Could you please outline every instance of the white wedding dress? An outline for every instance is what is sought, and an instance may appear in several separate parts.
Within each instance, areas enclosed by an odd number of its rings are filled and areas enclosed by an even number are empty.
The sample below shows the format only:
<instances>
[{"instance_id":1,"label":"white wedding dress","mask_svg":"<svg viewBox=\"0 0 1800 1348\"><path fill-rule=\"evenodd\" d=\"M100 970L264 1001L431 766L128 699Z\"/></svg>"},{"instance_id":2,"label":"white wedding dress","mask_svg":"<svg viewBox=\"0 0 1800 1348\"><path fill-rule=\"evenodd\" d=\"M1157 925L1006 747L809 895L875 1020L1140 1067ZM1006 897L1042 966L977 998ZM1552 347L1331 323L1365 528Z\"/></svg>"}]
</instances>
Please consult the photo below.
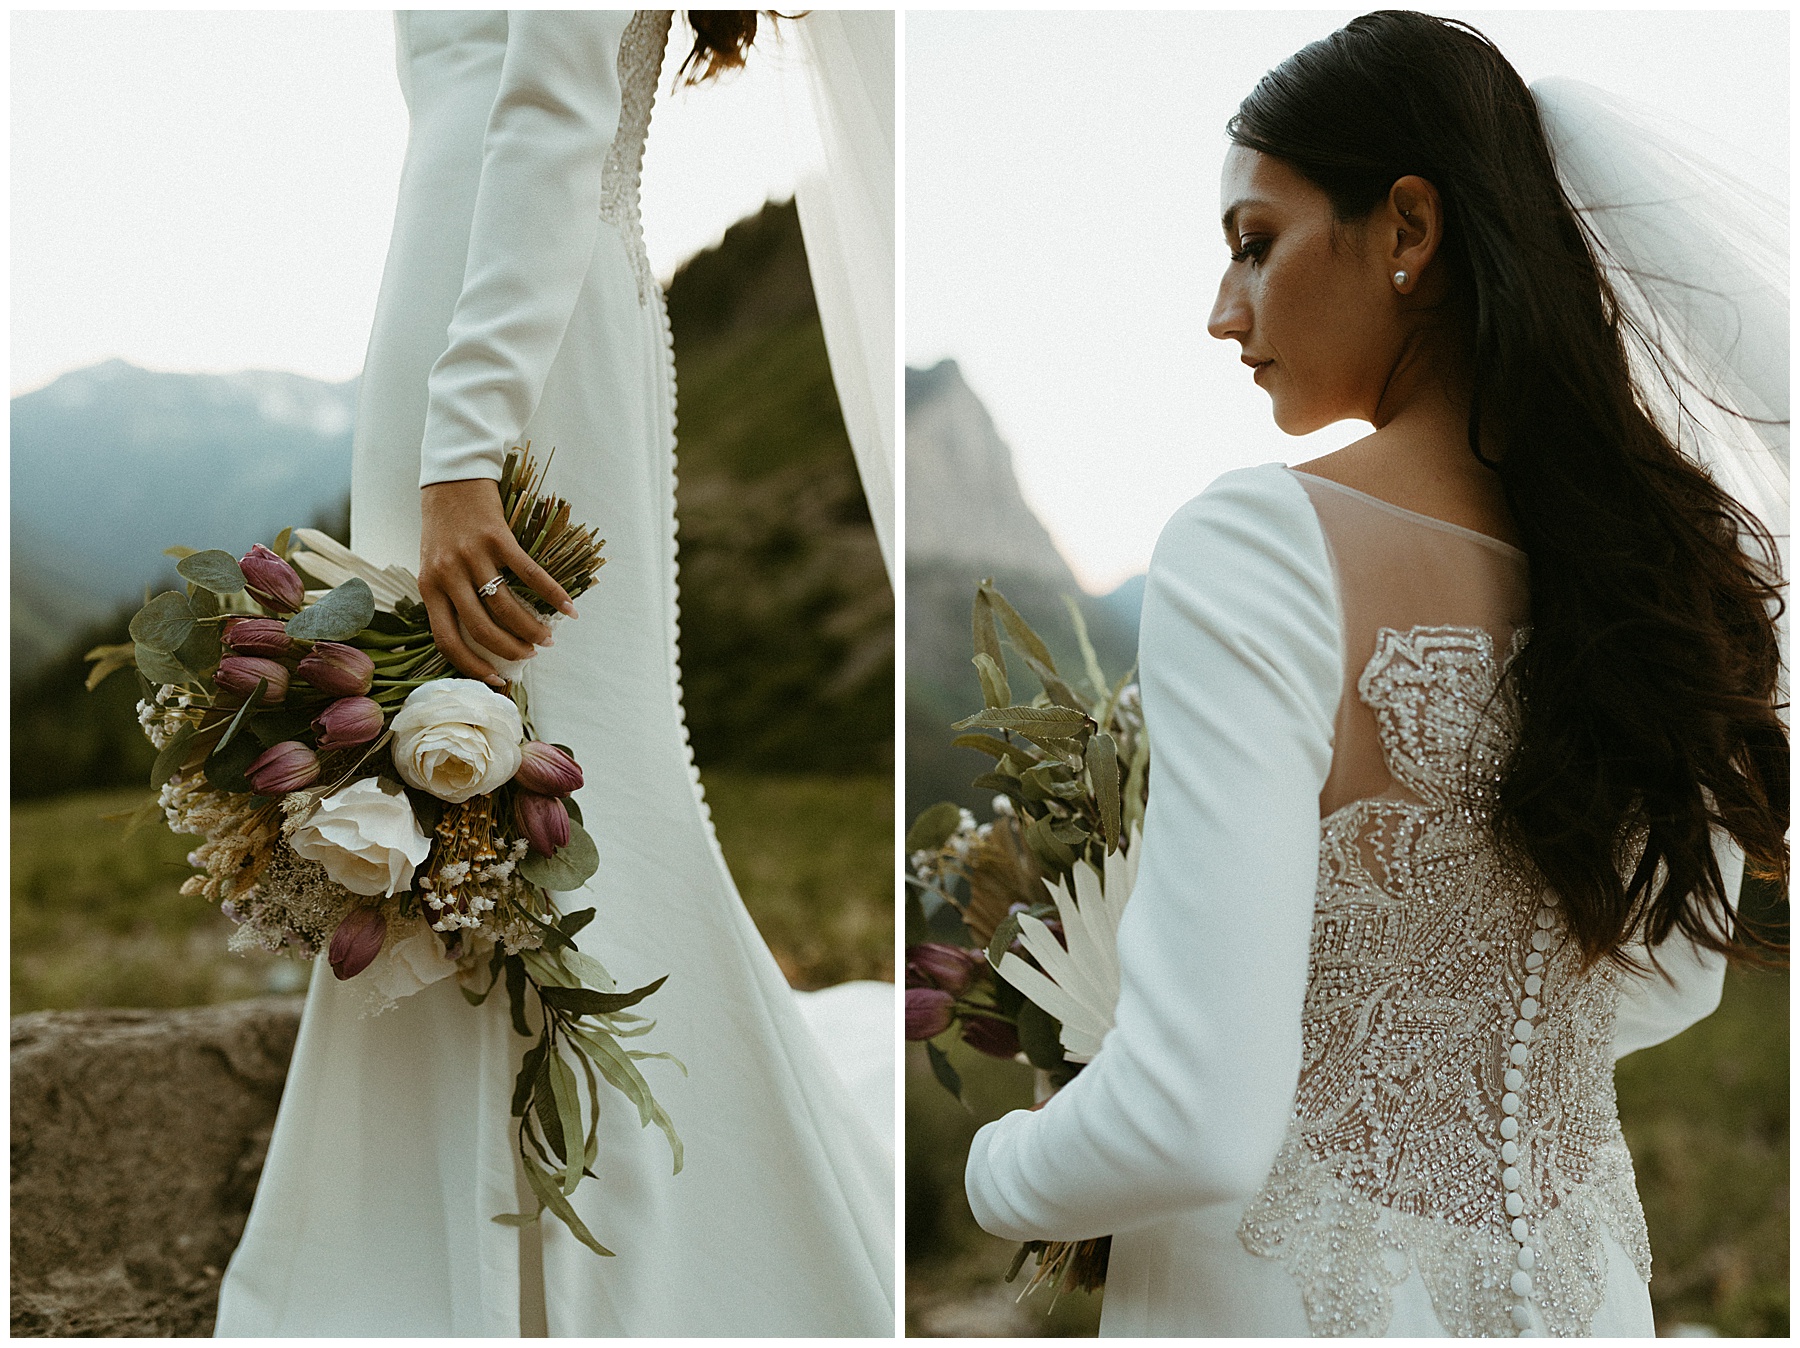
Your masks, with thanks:
<instances>
[{"instance_id":1,"label":"white wedding dress","mask_svg":"<svg viewBox=\"0 0 1800 1348\"><path fill-rule=\"evenodd\" d=\"M1497 856L1487 825L1513 713L1489 697L1528 613L1525 555L1509 545L1277 464L1228 473L1176 515L1157 543L1140 628L1143 702L1155 753L1137 882L1118 934L1122 984L1115 1025L1093 1062L1039 1112L1015 1111L977 1133L966 1168L969 1203L983 1228L1012 1240L1114 1237L1101 1328L1108 1335L1652 1335L1649 1247L1613 1094L1614 1057L1670 1037L1717 1005L1725 962L1676 937L1657 953L1674 982L1580 968L1555 903ZM1720 843L1727 893L1736 894L1743 859Z\"/></svg>"},{"instance_id":2,"label":"white wedding dress","mask_svg":"<svg viewBox=\"0 0 1800 1348\"><path fill-rule=\"evenodd\" d=\"M413 123L390 250L364 374L355 435L352 547L376 564L418 565L420 483L498 474L503 449L526 439L556 455L549 483L609 542L602 577L522 676L538 730L572 747L587 776L578 800L601 853L599 873L561 906L599 910L580 940L627 987L669 975L646 1009L659 1023L646 1043L685 1062L644 1064L685 1143L686 1167L674 1176L667 1144L620 1094L602 1091L598 1181L584 1181L571 1201L614 1258L596 1257L550 1216L521 1231L491 1221L530 1202L516 1167L511 1082L527 1040L513 1032L503 996L471 1009L451 978L434 981L370 1017L367 981L406 991L408 969L379 966L345 984L318 960L273 1138L247 1229L223 1282L216 1332L220 1335L890 1335L893 1331L892 989L884 984L828 989L802 1010L741 904L714 839L683 729L677 650L674 520L674 375L667 319L638 234L636 181L669 22L668 12L464 12L398 14L398 66Z\"/></svg>"}]
</instances>

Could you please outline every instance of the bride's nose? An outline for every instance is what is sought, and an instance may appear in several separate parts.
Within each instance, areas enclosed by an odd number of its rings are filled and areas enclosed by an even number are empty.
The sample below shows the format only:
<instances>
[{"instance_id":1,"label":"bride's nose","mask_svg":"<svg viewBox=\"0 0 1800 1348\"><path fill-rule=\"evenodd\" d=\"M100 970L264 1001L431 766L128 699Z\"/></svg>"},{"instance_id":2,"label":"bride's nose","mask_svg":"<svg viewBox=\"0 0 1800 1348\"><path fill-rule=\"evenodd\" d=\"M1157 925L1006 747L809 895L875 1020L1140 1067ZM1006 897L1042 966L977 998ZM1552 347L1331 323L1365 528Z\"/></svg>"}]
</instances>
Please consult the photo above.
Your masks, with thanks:
<instances>
[{"instance_id":1,"label":"bride's nose","mask_svg":"<svg viewBox=\"0 0 1800 1348\"><path fill-rule=\"evenodd\" d=\"M1221 340L1244 340L1250 329L1250 309L1242 286L1234 284L1232 273L1229 269L1221 279L1218 294L1206 327L1210 335Z\"/></svg>"}]
</instances>

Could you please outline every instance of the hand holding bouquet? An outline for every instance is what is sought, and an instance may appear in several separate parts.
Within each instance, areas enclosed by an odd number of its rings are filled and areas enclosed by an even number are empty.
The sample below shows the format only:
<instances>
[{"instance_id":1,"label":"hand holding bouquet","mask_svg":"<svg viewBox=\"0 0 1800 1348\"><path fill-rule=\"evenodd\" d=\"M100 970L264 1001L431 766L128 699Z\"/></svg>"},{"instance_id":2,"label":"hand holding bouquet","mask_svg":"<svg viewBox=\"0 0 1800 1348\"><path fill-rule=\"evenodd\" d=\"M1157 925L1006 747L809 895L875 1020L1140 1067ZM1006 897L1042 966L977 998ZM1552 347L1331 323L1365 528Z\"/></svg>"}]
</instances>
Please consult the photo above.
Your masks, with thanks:
<instances>
[{"instance_id":1,"label":"hand holding bouquet","mask_svg":"<svg viewBox=\"0 0 1800 1348\"><path fill-rule=\"evenodd\" d=\"M940 939L909 947L907 965L907 1038L922 1041L937 1080L960 1099L962 1081L935 1039L957 1026L965 1044L996 1057L1019 1057L1040 1070L1040 1102L1092 1060L1112 1022L1119 993L1116 929L1135 880L1137 835L1146 799L1148 743L1130 674L1108 686L1075 605L1069 604L1090 688L1085 693L1058 672L1047 646L988 581L976 594L973 618L976 664L986 708L952 727L963 732L952 743L990 754L996 765L973 784L994 791L995 820L978 826L971 812L943 802L921 813L907 836L911 875L927 930ZM1026 1292L1047 1283L1065 1290L1093 1290L1103 1285L1110 1237L1076 1242L1028 1242L1017 1253L1008 1281L1034 1253L1039 1261ZM1000 638L1001 628L1043 689L1028 702L1014 702Z\"/></svg>"},{"instance_id":2,"label":"hand holding bouquet","mask_svg":"<svg viewBox=\"0 0 1800 1348\"><path fill-rule=\"evenodd\" d=\"M584 776L570 749L536 737L523 689L458 677L435 643L415 578L402 567L376 568L319 532L285 530L270 548L259 544L243 557L173 548L186 588L154 596L132 620L130 644L91 651L90 688L119 668L134 666L145 690L139 720L158 752L151 780L172 830L201 836L183 892L212 898L238 926L231 945L327 956L337 979L369 978L382 1004L454 973L474 1006L504 983L516 1032L533 1039L512 1092L520 1155L538 1210L494 1218L515 1225L537 1220L547 1207L596 1253L607 1254L567 1201L598 1155L598 1077L633 1100L643 1124L662 1127L680 1170L681 1143L636 1062L670 1055L621 1047L654 1026L631 1010L663 981L626 991L574 939L596 910L560 914L553 895L582 888L600 861L573 797ZM505 517L523 553L573 599L594 583L604 542L569 519L569 504L544 492L542 474L524 448L509 452L499 490ZM542 614L550 603L514 583L513 598ZM580 1094L566 1048L587 1080L586 1128ZM327 588L309 590L302 572Z\"/></svg>"}]
</instances>

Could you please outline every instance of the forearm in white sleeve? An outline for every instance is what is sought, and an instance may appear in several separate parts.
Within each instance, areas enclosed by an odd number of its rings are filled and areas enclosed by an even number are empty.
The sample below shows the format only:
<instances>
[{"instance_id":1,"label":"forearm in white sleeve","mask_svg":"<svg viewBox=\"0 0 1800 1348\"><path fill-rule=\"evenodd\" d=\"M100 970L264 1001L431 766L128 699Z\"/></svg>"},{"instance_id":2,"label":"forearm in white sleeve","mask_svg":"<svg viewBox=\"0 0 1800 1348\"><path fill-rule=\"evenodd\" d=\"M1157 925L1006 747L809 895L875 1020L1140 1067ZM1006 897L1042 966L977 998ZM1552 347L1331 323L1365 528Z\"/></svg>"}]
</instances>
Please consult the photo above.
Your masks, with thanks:
<instances>
[{"instance_id":1,"label":"forearm in white sleeve","mask_svg":"<svg viewBox=\"0 0 1800 1348\"><path fill-rule=\"evenodd\" d=\"M599 235L602 168L620 119L617 51L630 11L511 11L500 85L485 133L482 166L462 290L448 330L448 345L429 376L429 399L422 446L420 485L471 478L500 478L504 455L530 420L569 323Z\"/></svg>"},{"instance_id":2,"label":"forearm in white sleeve","mask_svg":"<svg viewBox=\"0 0 1800 1348\"><path fill-rule=\"evenodd\" d=\"M1720 1002L1727 960L1723 955L1699 948L1677 931L1657 948L1656 959L1664 973L1652 969L1646 974L1626 973L1615 1020L1613 1044L1614 1058L1666 1041L1713 1012ZM1727 833L1715 832L1714 849L1728 902L1736 907L1744 869L1744 855ZM1634 952L1641 962L1649 964L1641 943Z\"/></svg>"},{"instance_id":3,"label":"forearm in white sleeve","mask_svg":"<svg viewBox=\"0 0 1800 1348\"><path fill-rule=\"evenodd\" d=\"M1329 769L1333 723L1344 678L1338 603L1325 543L1308 497L1285 470L1271 466L1228 474L1175 515L1158 542L1147 583L1140 637L1143 701L1151 748L1150 791L1137 883L1118 934L1122 989L1115 1024L1092 1063L1038 1112L1016 1111L979 1130L969 1156L965 1184L973 1214L986 1231L1015 1239L1083 1239L1125 1230L1184 1208L1252 1196L1275 1158L1291 1112L1301 1057L1301 1030L1319 850L1319 794Z\"/></svg>"}]
</instances>

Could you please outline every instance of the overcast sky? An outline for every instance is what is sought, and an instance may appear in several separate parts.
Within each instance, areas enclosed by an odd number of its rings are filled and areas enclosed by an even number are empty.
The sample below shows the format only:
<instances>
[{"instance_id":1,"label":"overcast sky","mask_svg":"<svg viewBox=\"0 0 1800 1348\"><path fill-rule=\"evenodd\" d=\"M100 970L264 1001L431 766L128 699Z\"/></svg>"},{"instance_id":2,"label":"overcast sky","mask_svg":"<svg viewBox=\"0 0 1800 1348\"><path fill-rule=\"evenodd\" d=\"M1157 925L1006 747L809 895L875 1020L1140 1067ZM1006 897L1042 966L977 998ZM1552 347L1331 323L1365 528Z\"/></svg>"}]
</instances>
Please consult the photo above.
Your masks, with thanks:
<instances>
[{"instance_id":1,"label":"overcast sky","mask_svg":"<svg viewBox=\"0 0 1800 1348\"><path fill-rule=\"evenodd\" d=\"M408 124L396 80L392 12L368 11L36 11L11 14L12 393L27 391L63 372L117 356L156 369L219 371L266 367L342 381L361 369L391 225ZM793 192L779 71L794 48L760 44L748 70L702 89L669 94L669 77L687 45L678 21L653 120L643 185L643 221L652 263L664 278L689 254L717 240L729 223Z\"/></svg>"},{"instance_id":2,"label":"overcast sky","mask_svg":"<svg viewBox=\"0 0 1800 1348\"><path fill-rule=\"evenodd\" d=\"M1146 567L1155 536L1172 512L1226 469L1274 460L1299 463L1367 432L1347 424L1296 442L1277 431L1233 344L1211 340L1204 328L1226 255L1217 220L1224 123L1261 74L1307 42L1326 35L1357 12L1243 10L1181 13L910 12L906 29L906 360L917 366L954 356L1013 448L1023 489L1088 588L1102 591ZM1654 105L1719 139L1721 156L1786 197L1789 20L1783 11L1438 11L1481 26L1528 80L1562 73Z\"/></svg>"}]
</instances>

